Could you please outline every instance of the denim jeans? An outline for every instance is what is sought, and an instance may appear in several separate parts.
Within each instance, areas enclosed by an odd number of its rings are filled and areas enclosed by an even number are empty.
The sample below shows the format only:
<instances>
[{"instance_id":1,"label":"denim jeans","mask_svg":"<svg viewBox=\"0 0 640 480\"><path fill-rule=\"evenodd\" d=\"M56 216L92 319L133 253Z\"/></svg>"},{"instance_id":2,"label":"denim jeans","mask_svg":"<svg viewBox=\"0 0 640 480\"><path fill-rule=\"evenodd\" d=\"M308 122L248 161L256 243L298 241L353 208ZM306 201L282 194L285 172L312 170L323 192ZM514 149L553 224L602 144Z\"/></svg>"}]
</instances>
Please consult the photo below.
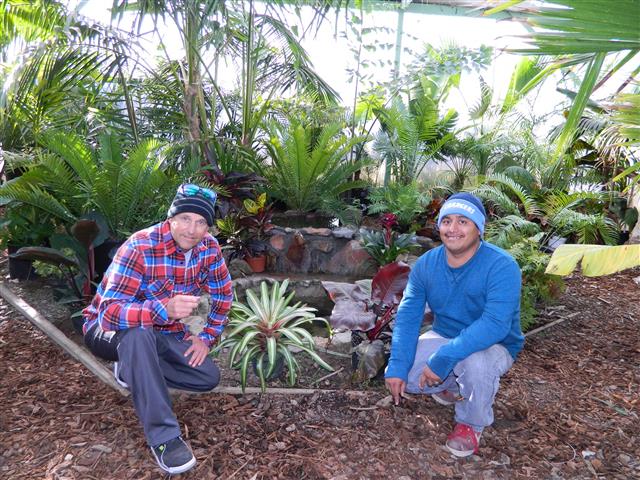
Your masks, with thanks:
<instances>
[{"instance_id":1,"label":"denim jeans","mask_svg":"<svg viewBox=\"0 0 640 480\"><path fill-rule=\"evenodd\" d=\"M455 404L455 422L470 425L476 432L481 432L483 428L492 424L494 419L493 410L494 399L499 387L500 377L506 373L513 364L513 359L506 348L496 343L488 349L476 352L456 364L451 374L438 386L420 389L418 382L421 374L430 356L449 340L432 331L429 331L419 337L415 361L409 373L406 392L417 394L432 394L447 390L460 394L464 398Z\"/></svg>"}]
</instances>

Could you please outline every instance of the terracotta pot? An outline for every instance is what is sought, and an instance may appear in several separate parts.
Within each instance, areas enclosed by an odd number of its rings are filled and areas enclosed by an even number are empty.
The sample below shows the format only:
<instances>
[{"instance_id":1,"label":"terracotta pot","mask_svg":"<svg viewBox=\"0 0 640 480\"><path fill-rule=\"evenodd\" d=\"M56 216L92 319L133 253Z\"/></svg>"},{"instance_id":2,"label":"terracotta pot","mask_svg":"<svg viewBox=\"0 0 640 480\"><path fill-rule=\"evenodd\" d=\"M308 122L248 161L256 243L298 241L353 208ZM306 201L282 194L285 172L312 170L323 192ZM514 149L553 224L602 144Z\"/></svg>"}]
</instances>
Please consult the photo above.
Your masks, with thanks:
<instances>
[{"instance_id":1,"label":"terracotta pot","mask_svg":"<svg viewBox=\"0 0 640 480\"><path fill-rule=\"evenodd\" d=\"M266 261L266 255L260 255L255 257L247 256L246 255L245 260L251 268L253 272L258 273L265 271Z\"/></svg>"}]
</instances>

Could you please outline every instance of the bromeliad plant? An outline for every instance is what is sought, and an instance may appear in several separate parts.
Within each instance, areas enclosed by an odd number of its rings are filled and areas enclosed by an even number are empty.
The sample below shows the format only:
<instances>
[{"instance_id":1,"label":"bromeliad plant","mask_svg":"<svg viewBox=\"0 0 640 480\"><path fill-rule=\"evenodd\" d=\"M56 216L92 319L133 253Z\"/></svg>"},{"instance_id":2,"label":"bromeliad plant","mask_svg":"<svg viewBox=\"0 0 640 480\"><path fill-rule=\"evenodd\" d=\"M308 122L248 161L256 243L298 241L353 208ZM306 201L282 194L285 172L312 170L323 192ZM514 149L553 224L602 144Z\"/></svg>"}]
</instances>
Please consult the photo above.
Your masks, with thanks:
<instances>
[{"instance_id":1,"label":"bromeliad plant","mask_svg":"<svg viewBox=\"0 0 640 480\"><path fill-rule=\"evenodd\" d=\"M269 293L266 281L261 283L259 298L251 289L247 290L247 304L235 300L229 316L229 323L226 328L229 332L213 351L213 355L218 355L224 348L229 348L229 366L240 370L241 385L244 392L247 379L247 368L253 361L256 372L260 379L262 392L266 391L266 381L275 370L278 361L284 361L288 369L288 379L291 386L295 384L299 364L288 347L293 347L307 354L315 363L332 372L332 367L316 354L313 336L303 327L314 322L324 323L330 331L328 323L325 319L315 316L316 309L298 303L289 306L295 291L284 297L289 282L285 279L282 283L274 282Z\"/></svg>"},{"instance_id":2,"label":"bromeliad plant","mask_svg":"<svg viewBox=\"0 0 640 480\"><path fill-rule=\"evenodd\" d=\"M413 240L413 235L409 233L403 234L399 234L392 229L398 224L396 215L391 213L387 213L381 216L380 221L383 231L361 229L360 232L362 246L369 254L380 266L384 266L396 261L398 255L409 252L414 247L419 245Z\"/></svg>"}]
</instances>

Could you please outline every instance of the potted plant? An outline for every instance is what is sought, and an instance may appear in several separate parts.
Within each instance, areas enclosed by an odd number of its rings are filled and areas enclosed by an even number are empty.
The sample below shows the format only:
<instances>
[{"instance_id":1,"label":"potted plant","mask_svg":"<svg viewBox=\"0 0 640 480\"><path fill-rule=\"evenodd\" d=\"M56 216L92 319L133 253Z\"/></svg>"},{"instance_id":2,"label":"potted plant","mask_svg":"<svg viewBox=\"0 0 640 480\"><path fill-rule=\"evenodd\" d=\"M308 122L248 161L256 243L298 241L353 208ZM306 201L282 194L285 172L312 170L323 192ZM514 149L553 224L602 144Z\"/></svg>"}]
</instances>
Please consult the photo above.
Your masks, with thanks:
<instances>
[{"instance_id":1,"label":"potted plant","mask_svg":"<svg viewBox=\"0 0 640 480\"><path fill-rule=\"evenodd\" d=\"M303 327L314 322L324 323L329 328L327 320L315 316L316 309L298 303L290 305L295 291L284 297L289 281L285 279L282 283L274 282L269 292L266 281L261 283L259 298L250 288L246 293L247 297L246 304L236 300L233 304L223 340L217 345L212 354L216 355L226 348L230 348L228 359L230 367L240 369L240 378L243 391L246 385L248 365L252 362L260 380L262 391L266 390L266 382L276 369L279 362L284 362L288 370L288 379L291 386L295 384L299 364L288 347L294 347L309 355L313 361L329 371L333 371L332 367L319 357L315 351L315 345L312 335Z\"/></svg>"},{"instance_id":2,"label":"potted plant","mask_svg":"<svg viewBox=\"0 0 640 480\"><path fill-rule=\"evenodd\" d=\"M259 273L265 271L267 246L266 237L266 232L273 228L271 221L273 213L272 205L266 203L266 192L257 196L256 200L246 199L243 202L243 213L239 222L246 228L247 235L245 260L251 267L254 272Z\"/></svg>"},{"instance_id":3,"label":"potted plant","mask_svg":"<svg viewBox=\"0 0 640 480\"><path fill-rule=\"evenodd\" d=\"M9 274L12 279L26 280L32 277L34 273L31 261L17 258L13 256L20 248L28 246L43 246L54 232L54 225L42 215L38 215L36 209L27 205L23 205L18 202L10 202L5 205L4 215L0 221L0 248L6 249L9 256Z\"/></svg>"},{"instance_id":4,"label":"potted plant","mask_svg":"<svg viewBox=\"0 0 640 480\"><path fill-rule=\"evenodd\" d=\"M244 198L242 210L238 212L228 212L226 216L215 221L219 237L224 240L222 247L229 262L234 259L238 258L247 262L254 273L265 271L267 245L266 234L273 226L270 222L272 215L272 206L266 204L266 194L262 193L254 200Z\"/></svg>"}]
</instances>

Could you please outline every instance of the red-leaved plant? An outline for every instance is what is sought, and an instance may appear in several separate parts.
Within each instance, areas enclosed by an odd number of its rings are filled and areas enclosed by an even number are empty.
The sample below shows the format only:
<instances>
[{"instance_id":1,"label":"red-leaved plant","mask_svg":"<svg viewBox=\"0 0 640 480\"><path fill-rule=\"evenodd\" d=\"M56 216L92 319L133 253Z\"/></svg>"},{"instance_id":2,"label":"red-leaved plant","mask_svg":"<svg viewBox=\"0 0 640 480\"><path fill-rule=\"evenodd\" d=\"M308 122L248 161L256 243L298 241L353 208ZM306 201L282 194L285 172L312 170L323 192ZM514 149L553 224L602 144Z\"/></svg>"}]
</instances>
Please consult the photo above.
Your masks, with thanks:
<instances>
[{"instance_id":1,"label":"red-leaved plant","mask_svg":"<svg viewBox=\"0 0 640 480\"><path fill-rule=\"evenodd\" d=\"M335 304L329 322L333 329L348 329L352 331L352 344L355 348L353 352L353 365L356 377L363 379L373 378L386 363L385 350L388 350L381 339L382 333L389 333L388 325L394 317L408 280L410 267L402 262L393 262L381 268L372 280L359 281L354 284L322 281L322 284Z\"/></svg>"},{"instance_id":2,"label":"red-leaved plant","mask_svg":"<svg viewBox=\"0 0 640 480\"><path fill-rule=\"evenodd\" d=\"M323 281L322 284L335 304L329 321L333 329L343 328L366 332L369 340L375 340L391 320L402 298L403 291L407 284L410 267L402 262L393 262L381 268L371 281L360 281L355 284Z\"/></svg>"}]
</instances>

